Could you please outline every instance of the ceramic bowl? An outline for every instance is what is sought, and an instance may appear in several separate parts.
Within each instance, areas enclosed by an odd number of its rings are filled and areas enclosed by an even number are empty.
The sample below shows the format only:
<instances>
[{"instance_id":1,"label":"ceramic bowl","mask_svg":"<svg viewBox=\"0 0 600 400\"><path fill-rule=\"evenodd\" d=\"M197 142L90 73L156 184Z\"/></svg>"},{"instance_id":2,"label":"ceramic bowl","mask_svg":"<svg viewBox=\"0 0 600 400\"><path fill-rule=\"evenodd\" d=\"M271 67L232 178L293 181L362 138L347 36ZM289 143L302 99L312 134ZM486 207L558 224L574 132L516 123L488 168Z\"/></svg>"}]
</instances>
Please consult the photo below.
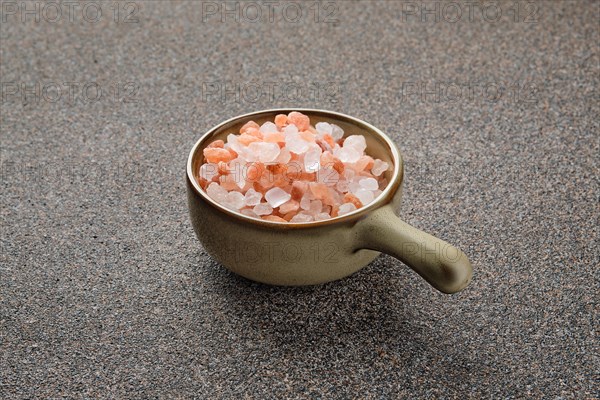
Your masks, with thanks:
<instances>
[{"instance_id":1,"label":"ceramic bowl","mask_svg":"<svg viewBox=\"0 0 600 400\"><path fill-rule=\"evenodd\" d=\"M467 287L472 275L472 267L467 257L462 251L439 239L409 225L399 218L403 178L403 163L401 155L393 141L377 128L359 119L335 112L312 109L272 109L245 114L225 121L211 129L199 139L190 152L187 164L187 183L189 211L194 230L203 247L214 259L233 272L252 280L273 285L312 285L340 279L352 274L370 263L382 252L397 258L414 270L435 288L445 293L454 293ZM292 111L298 111L309 116L312 125L321 122L334 123L342 127L346 135L359 134L365 136L368 155L384 160L392 166L385 174L389 184L378 197L368 205L348 214L323 221L299 223L282 223L255 219L222 206L210 198L198 182L199 168L203 161L203 149L216 138L226 140L227 134L239 132L241 126L252 119L259 124L273 120L277 114L287 114Z\"/></svg>"}]
</instances>

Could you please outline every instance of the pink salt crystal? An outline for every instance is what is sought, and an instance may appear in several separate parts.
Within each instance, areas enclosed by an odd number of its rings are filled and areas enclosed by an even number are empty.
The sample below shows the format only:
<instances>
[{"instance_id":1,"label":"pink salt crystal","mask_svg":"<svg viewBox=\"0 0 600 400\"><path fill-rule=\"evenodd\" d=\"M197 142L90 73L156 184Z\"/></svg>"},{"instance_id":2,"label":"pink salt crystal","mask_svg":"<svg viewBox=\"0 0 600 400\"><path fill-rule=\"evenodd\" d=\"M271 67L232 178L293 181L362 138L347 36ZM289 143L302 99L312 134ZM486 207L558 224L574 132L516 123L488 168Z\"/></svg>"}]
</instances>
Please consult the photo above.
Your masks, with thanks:
<instances>
[{"instance_id":1,"label":"pink salt crystal","mask_svg":"<svg viewBox=\"0 0 600 400\"><path fill-rule=\"evenodd\" d=\"M339 207L338 214L339 216L347 214L355 210L356 210L356 208L354 204L350 203L345 203L340 206Z\"/></svg>"},{"instance_id":2,"label":"pink salt crystal","mask_svg":"<svg viewBox=\"0 0 600 400\"><path fill-rule=\"evenodd\" d=\"M259 127L259 126L256 122L252 121L248 121L240 128L240 132L241 134L246 133L251 128L258 129Z\"/></svg>"},{"instance_id":3,"label":"pink salt crystal","mask_svg":"<svg viewBox=\"0 0 600 400\"><path fill-rule=\"evenodd\" d=\"M288 122L288 117L284 114L277 114L275 118L275 123L279 129L285 126Z\"/></svg>"},{"instance_id":4,"label":"pink salt crystal","mask_svg":"<svg viewBox=\"0 0 600 400\"><path fill-rule=\"evenodd\" d=\"M310 122L309 117L299 112L293 111L288 114L288 121L292 124L296 125L300 131L303 131L308 129L310 125Z\"/></svg>"},{"instance_id":5,"label":"pink salt crystal","mask_svg":"<svg viewBox=\"0 0 600 400\"><path fill-rule=\"evenodd\" d=\"M322 183L310 183L309 187L312 193L315 197L319 199L323 199L328 196L328 189L326 185Z\"/></svg>"},{"instance_id":6,"label":"pink salt crystal","mask_svg":"<svg viewBox=\"0 0 600 400\"><path fill-rule=\"evenodd\" d=\"M265 197L266 201L268 202L270 206L274 208L278 207L286 202L291 199L291 195L278 187L275 187L266 192Z\"/></svg>"},{"instance_id":7,"label":"pink salt crystal","mask_svg":"<svg viewBox=\"0 0 600 400\"><path fill-rule=\"evenodd\" d=\"M290 200L280 206L279 207L279 212L282 214L286 214L293 211L297 211L299 207L299 203L297 201L290 199Z\"/></svg>"},{"instance_id":8,"label":"pink salt crystal","mask_svg":"<svg viewBox=\"0 0 600 400\"><path fill-rule=\"evenodd\" d=\"M310 212L309 213L313 214L313 215L321 212L323 207L323 203L319 200L315 200L310 202L310 206L308 210Z\"/></svg>"},{"instance_id":9,"label":"pink salt crystal","mask_svg":"<svg viewBox=\"0 0 600 400\"><path fill-rule=\"evenodd\" d=\"M220 148L210 148L206 147L203 151L204 156L209 163L217 163L220 161L229 161L234 158L228 150Z\"/></svg>"},{"instance_id":10,"label":"pink salt crystal","mask_svg":"<svg viewBox=\"0 0 600 400\"><path fill-rule=\"evenodd\" d=\"M269 204L265 203L261 203L256 205L253 209L254 212L258 215L268 215L272 213L273 209Z\"/></svg>"},{"instance_id":11,"label":"pink salt crystal","mask_svg":"<svg viewBox=\"0 0 600 400\"><path fill-rule=\"evenodd\" d=\"M307 190L308 190L308 183L299 181L294 181L292 184L291 195L294 200L299 201Z\"/></svg>"}]
</instances>

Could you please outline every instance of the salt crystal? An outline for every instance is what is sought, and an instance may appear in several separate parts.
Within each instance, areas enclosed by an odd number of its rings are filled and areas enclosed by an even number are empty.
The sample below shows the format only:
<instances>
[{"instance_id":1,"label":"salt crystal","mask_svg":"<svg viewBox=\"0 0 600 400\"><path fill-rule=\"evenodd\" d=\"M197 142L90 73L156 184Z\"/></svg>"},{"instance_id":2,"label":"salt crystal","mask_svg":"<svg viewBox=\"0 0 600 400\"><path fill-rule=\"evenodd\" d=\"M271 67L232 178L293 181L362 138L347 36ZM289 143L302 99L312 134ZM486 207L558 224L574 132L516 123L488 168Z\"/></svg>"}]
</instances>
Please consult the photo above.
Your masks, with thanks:
<instances>
[{"instance_id":1,"label":"salt crystal","mask_svg":"<svg viewBox=\"0 0 600 400\"><path fill-rule=\"evenodd\" d=\"M315 219L310 215L302 212L297 214L289 221L294 223L297 222L311 222Z\"/></svg>"},{"instance_id":2,"label":"salt crystal","mask_svg":"<svg viewBox=\"0 0 600 400\"><path fill-rule=\"evenodd\" d=\"M323 205L321 201L319 200L313 200L315 201L311 201L310 204L308 211L313 215L321 212L323 207Z\"/></svg>"},{"instance_id":3,"label":"salt crystal","mask_svg":"<svg viewBox=\"0 0 600 400\"><path fill-rule=\"evenodd\" d=\"M323 134L327 134L331 135L333 130L333 126L330 124L326 122L320 122L315 125L315 127L316 131Z\"/></svg>"},{"instance_id":4,"label":"salt crystal","mask_svg":"<svg viewBox=\"0 0 600 400\"><path fill-rule=\"evenodd\" d=\"M299 207L299 203L294 200L290 200L280 206L279 207L279 212L282 214L286 214L293 211L297 211Z\"/></svg>"},{"instance_id":5,"label":"salt crystal","mask_svg":"<svg viewBox=\"0 0 600 400\"><path fill-rule=\"evenodd\" d=\"M301 154L305 152L309 149L309 145L299 134L295 133L296 134L292 134L286 135L285 139L286 147L292 152L297 154Z\"/></svg>"},{"instance_id":6,"label":"salt crystal","mask_svg":"<svg viewBox=\"0 0 600 400\"><path fill-rule=\"evenodd\" d=\"M212 198L218 202L220 203L226 200L228 194L227 190L222 187L217 183L216 182L212 182L207 188L207 194Z\"/></svg>"},{"instance_id":7,"label":"salt crystal","mask_svg":"<svg viewBox=\"0 0 600 400\"><path fill-rule=\"evenodd\" d=\"M244 200L245 198L243 194L239 192L235 191L231 191L227 196L226 202L232 205L235 209L239 210L240 209L245 206Z\"/></svg>"},{"instance_id":8,"label":"salt crystal","mask_svg":"<svg viewBox=\"0 0 600 400\"><path fill-rule=\"evenodd\" d=\"M331 135L336 142L342 138L344 134L344 132L342 128L337 125L331 123L332 129Z\"/></svg>"},{"instance_id":9,"label":"salt crystal","mask_svg":"<svg viewBox=\"0 0 600 400\"><path fill-rule=\"evenodd\" d=\"M254 206L260 203L260 202L262 198L262 193L256 191L252 188L246 192L244 201L247 206Z\"/></svg>"},{"instance_id":10,"label":"salt crystal","mask_svg":"<svg viewBox=\"0 0 600 400\"><path fill-rule=\"evenodd\" d=\"M260 215L256 214L253 210L249 209L242 209L241 211L240 209L240 213L247 216L260 219Z\"/></svg>"},{"instance_id":11,"label":"salt crystal","mask_svg":"<svg viewBox=\"0 0 600 400\"><path fill-rule=\"evenodd\" d=\"M367 146L366 143L365 137L361 135L351 135L346 138L343 145L343 149L349 147L354 148L356 152L360 153L359 157L364 152Z\"/></svg>"},{"instance_id":12,"label":"salt crystal","mask_svg":"<svg viewBox=\"0 0 600 400\"><path fill-rule=\"evenodd\" d=\"M383 191L378 189L374 191L373 190L373 194L376 199L382 192Z\"/></svg>"},{"instance_id":13,"label":"salt crystal","mask_svg":"<svg viewBox=\"0 0 600 400\"><path fill-rule=\"evenodd\" d=\"M338 150L334 150L334 155L338 158L345 163L353 163L359 160L361 156L361 153L351 146L345 146Z\"/></svg>"},{"instance_id":14,"label":"salt crystal","mask_svg":"<svg viewBox=\"0 0 600 400\"><path fill-rule=\"evenodd\" d=\"M213 163L206 163L201 166L199 172L200 177L209 181L211 181L214 177L219 175L218 169L218 165Z\"/></svg>"},{"instance_id":15,"label":"salt crystal","mask_svg":"<svg viewBox=\"0 0 600 400\"><path fill-rule=\"evenodd\" d=\"M356 206L354 204L350 203L345 203L340 206L338 211L338 215L344 215L356 210Z\"/></svg>"},{"instance_id":16,"label":"salt crystal","mask_svg":"<svg viewBox=\"0 0 600 400\"><path fill-rule=\"evenodd\" d=\"M327 167L320 169L317 173L317 182L323 183L328 186L334 186L338 183L340 179L340 175L335 169Z\"/></svg>"},{"instance_id":17,"label":"salt crystal","mask_svg":"<svg viewBox=\"0 0 600 400\"><path fill-rule=\"evenodd\" d=\"M379 176L384 172L388 170L389 166L389 164L379 159L375 159L374 162L373 166L371 169L371 173L375 176Z\"/></svg>"},{"instance_id":18,"label":"salt crystal","mask_svg":"<svg viewBox=\"0 0 600 400\"><path fill-rule=\"evenodd\" d=\"M273 209L269 204L265 203L261 203L256 205L253 209L254 212L258 215L270 215L273 211Z\"/></svg>"},{"instance_id":19,"label":"salt crystal","mask_svg":"<svg viewBox=\"0 0 600 400\"><path fill-rule=\"evenodd\" d=\"M339 180L336 186L336 189L340 192L344 193L348 192L349 188L348 185L348 181L344 180Z\"/></svg>"},{"instance_id":20,"label":"salt crystal","mask_svg":"<svg viewBox=\"0 0 600 400\"><path fill-rule=\"evenodd\" d=\"M376 179L372 178L364 178L359 180L359 184L365 189L370 191L377 190L379 187L378 182Z\"/></svg>"},{"instance_id":21,"label":"salt crystal","mask_svg":"<svg viewBox=\"0 0 600 400\"><path fill-rule=\"evenodd\" d=\"M291 135L298 134L299 132L297 127L293 124L288 124L283 130L284 133L287 137L287 135Z\"/></svg>"},{"instance_id":22,"label":"salt crystal","mask_svg":"<svg viewBox=\"0 0 600 400\"><path fill-rule=\"evenodd\" d=\"M305 210L309 210L310 208L311 200L313 197L310 191L307 191L302 197L300 201L300 208L304 209Z\"/></svg>"},{"instance_id":23,"label":"salt crystal","mask_svg":"<svg viewBox=\"0 0 600 400\"><path fill-rule=\"evenodd\" d=\"M275 123L268 121L269 122L265 122L259 129L260 132L263 133L274 133L278 132L278 129Z\"/></svg>"},{"instance_id":24,"label":"salt crystal","mask_svg":"<svg viewBox=\"0 0 600 400\"><path fill-rule=\"evenodd\" d=\"M304 158L304 167L305 171L310 172L317 172L320 168L320 159L322 151L321 151L320 147L316 147L311 149L305 153Z\"/></svg>"},{"instance_id":25,"label":"salt crystal","mask_svg":"<svg viewBox=\"0 0 600 400\"><path fill-rule=\"evenodd\" d=\"M318 213L314 216L314 220L317 221L326 220L331 218L330 214L326 212L321 212L323 213Z\"/></svg>"},{"instance_id":26,"label":"salt crystal","mask_svg":"<svg viewBox=\"0 0 600 400\"><path fill-rule=\"evenodd\" d=\"M277 143L257 142L253 142L248 146L248 150L253 153L256 157L258 161L265 163L272 162L278 157L280 153L280 149Z\"/></svg>"},{"instance_id":27,"label":"salt crystal","mask_svg":"<svg viewBox=\"0 0 600 400\"><path fill-rule=\"evenodd\" d=\"M373 201L374 197L373 192L362 188L353 193L361 202L364 205L368 204Z\"/></svg>"},{"instance_id":28,"label":"salt crystal","mask_svg":"<svg viewBox=\"0 0 600 400\"><path fill-rule=\"evenodd\" d=\"M291 154L288 148L284 147L285 148L280 149L280 152L278 156L274 161L275 162L281 164L288 164L291 159Z\"/></svg>"},{"instance_id":29,"label":"salt crystal","mask_svg":"<svg viewBox=\"0 0 600 400\"><path fill-rule=\"evenodd\" d=\"M291 195L279 187L275 187L266 192L265 198L270 206L274 208L278 207L286 202L291 199Z\"/></svg>"}]
</instances>

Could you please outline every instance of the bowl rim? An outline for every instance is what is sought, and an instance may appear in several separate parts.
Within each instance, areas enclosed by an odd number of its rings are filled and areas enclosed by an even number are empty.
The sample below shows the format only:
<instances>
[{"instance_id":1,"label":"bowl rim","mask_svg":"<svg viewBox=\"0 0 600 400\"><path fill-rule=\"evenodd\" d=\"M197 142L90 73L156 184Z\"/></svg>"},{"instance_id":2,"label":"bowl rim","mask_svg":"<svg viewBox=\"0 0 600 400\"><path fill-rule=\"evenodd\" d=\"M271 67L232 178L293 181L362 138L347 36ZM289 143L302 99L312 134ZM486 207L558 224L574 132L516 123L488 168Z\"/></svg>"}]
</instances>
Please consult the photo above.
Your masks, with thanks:
<instances>
[{"instance_id":1,"label":"bowl rim","mask_svg":"<svg viewBox=\"0 0 600 400\"><path fill-rule=\"evenodd\" d=\"M322 109L300 108L291 108L287 107L261 110L239 115L224 121L212 127L198 139L190 151L187 161L187 174L188 187L192 188L196 194L216 209L230 216L253 224L271 228L311 228L326 225L333 225L361 218L368 213L389 203L402 184L403 178L403 161L400 151L391 138L374 126L360 119L341 113ZM245 215L230 209L216 202L201 188L195 176L192 168L196 153L201 145L217 131L224 126L231 124L239 120L264 114L289 114L292 110L306 114L319 114L325 118L329 115L348 123L359 126L380 137L387 146L394 164L394 168L392 176L386 187L379 196L366 206L346 214L325 220L306 222L281 222L258 219Z\"/></svg>"}]
</instances>

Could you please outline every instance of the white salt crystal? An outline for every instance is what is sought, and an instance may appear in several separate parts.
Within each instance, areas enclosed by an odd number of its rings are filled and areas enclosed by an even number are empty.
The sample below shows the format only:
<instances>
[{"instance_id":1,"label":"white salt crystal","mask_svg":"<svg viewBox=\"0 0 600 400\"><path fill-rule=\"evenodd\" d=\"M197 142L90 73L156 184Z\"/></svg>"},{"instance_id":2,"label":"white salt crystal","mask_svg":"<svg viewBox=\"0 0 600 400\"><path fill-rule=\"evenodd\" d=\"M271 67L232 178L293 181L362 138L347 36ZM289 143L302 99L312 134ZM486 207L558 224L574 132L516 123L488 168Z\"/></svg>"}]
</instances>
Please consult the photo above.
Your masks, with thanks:
<instances>
[{"instance_id":1,"label":"white salt crystal","mask_svg":"<svg viewBox=\"0 0 600 400\"><path fill-rule=\"evenodd\" d=\"M354 178L356 174L357 173L353 170L349 168L345 168L343 174L344 178L349 181L352 181Z\"/></svg>"},{"instance_id":2,"label":"white salt crystal","mask_svg":"<svg viewBox=\"0 0 600 400\"><path fill-rule=\"evenodd\" d=\"M326 122L320 122L315 125L315 130L316 128L317 132L324 134L328 134L331 135L333 130L333 126L330 124Z\"/></svg>"},{"instance_id":3,"label":"white salt crystal","mask_svg":"<svg viewBox=\"0 0 600 400\"><path fill-rule=\"evenodd\" d=\"M297 214L289 221L292 222L309 222L313 221L313 216L310 215L302 212L301 212Z\"/></svg>"},{"instance_id":4,"label":"white salt crystal","mask_svg":"<svg viewBox=\"0 0 600 400\"><path fill-rule=\"evenodd\" d=\"M286 136L289 135L294 135L299 133L298 128L293 124L288 124L283 130L283 131Z\"/></svg>"},{"instance_id":5,"label":"white salt crystal","mask_svg":"<svg viewBox=\"0 0 600 400\"><path fill-rule=\"evenodd\" d=\"M377 190L379 187L378 181L376 179L372 178L364 178L359 180L359 184L365 189L370 191Z\"/></svg>"},{"instance_id":6,"label":"white salt crystal","mask_svg":"<svg viewBox=\"0 0 600 400\"><path fill-rule=\"evenodd\" d=\"M272 122L268 121L269 122L265 122L261 127L260 125L259 131L262 133L274 133L278 132L278 129L276 125Z\"/></svg>"},{"instance_id":7,"label":"white salt crystal","mask_svg":"<svg viewBox=\"0 0 600 400\"><path fill-rule=\"evenodd\" d=\"M366 205L373 201L374 197L373 192L362 188L353 193L361 202L364 205Z\"/></svg>"},{"instance_id":8,"label":"white salt crystal","mask_svg":"<svg viewBox=\"0 0 600 400\"><path fill-rule=\"evenodd\" d=\"M320 157L322 152L319 146L315 148L311 148L304 156L304 167L305 171L310 172L317 172L320 168Z\"/></svg>"},{"instance_id":9,"label":"white salt crystal","mask_svg":"<svg viewBox=\"0 0 600 400\"><path fill-rule=\"evenodd\" d=\"M212 182L207 188L207 194L216 201L220 203L226 201L228 193L228 191L215 182Z\"/></svg>"},{"instance_id":10,"label":"white salt crystal","mask_svg":"<svg viewBox=\"0 0 600 400\"><path fill-rule=\"evenodd\" d=\"M338 211L338 215L344 215L356 210L356 207L351 203L345 203L340 206Z\"/></svg>"},{"instance_id":11,"label":"white salt crystal","mask_svg":"<svg viewBox=\"0 0 600 400\"><path fill-rule=\"evenodd\" d=\"M254 212L258 215L270 215L273 211L273 209L269 204L265 203L261 203L256 205L253 209Z\"/></svg>"},{"instance_id":12,"label":"white salt crystal","mask_svg":"<svg viewBox=\"0 0 600 400\"><path fill-rule=\"evenodd\" d=\"M256 191L252 188L246 192L244 201L247 206L254 206L260 203L260 202L262 198L262 193Z\"/></svg>"},{"instance_id":13,"label":"white salt crystal","mask_svg":"<svg viewBox=\"0 0 600 400\"><path fill-rule=\"evenodd\" d=\"M318 213L314 216L314 220L317 221L326 220L331 218L330 214L326 212L321 212L323 213Z\"/></svg>"},{"instance_id":14,"label":"white salt crystal","mask_svg":"<svg viewBox=\"0 0 600 400\"><path fill-rule=\"evenodd\" d=\"M218 170L218 165L213 163L206 163L201 166L199 172L200 177L209 181L211 181L214 177L219 175Z\"/></svg>"},{"instance_id":15,"label":"white salt crystal","mask_svg":"<svg viewBox=\"0 0 600 400\"><path fill-rule=\"evenodd\" d=\"M373 166L371 169L371 173L375 176L379 176L384 172L388 170L389 166L389 164L379 159L375 159L374 162Z\"/></svg>"},{"instance_id":16,"label":"white salt crystal","mask_svg":"<svg viewBox=\"0 0 600 400\"><path fill-rule=\"evenodd\" d=\"M274 187L265 193L265 198L269 205L274 208L278 207L289 200L290 200L291 196L290 194L286 192L282 189L278 187Z\"/></svg>"},{"instance_id":17,"label":"white salt crystal","mask_svg":"<svg viewBox=\"0 0 600 400\"><path fill-rule=\"evenodd\" d=\"M353 147L349 146L345 146L338 150L334 150L334 155L339 158L342 162L347 163L353 163L359 160L361 156L361 152L360 152Z\"/></svg>"},{"instance_id":18,"label":"white salt crystal","mask_svg":"<svg viewBox=\"0 0 600 400\"><path fill-rule=\"evenodd\" d=\"M348 185L349 191L355 195L358 190L362 190L363 189L361 185L358 182L354 181L350 181Z\"/></svg>"},{"instance_id":19,"label":"white salt crystal","mask_svg":"<svg viewBox=\"0 0 600 400\"><path fill-rule=\"evenodd\" d=\"M235 191L231 191L227 196L226 202L233 206L234 209L238 210L244 207L245 203L244 202L244 196L242 193Z\"/></svg>"},{"instance_id":20,"label":"white salt crystal","mask_svg":"<svg viewBox=\"0 0 600 400\"><path fill-rule=\"evenodd\" d=\"M361 156L367 147L366 142L364 136L360 135L351 135L346 138L343 144L343 148L354 148L356 152L358 152Z\"/></svg>"},{"instance_id":21,"label":"white salt crystal","mask_svg":"<svg viewBox=\"0 0 600 400\"><path fill-rule=\"evenodd\" d=\"M332 129L331 135L336 142L343 137L344 133L343 129L337 125L331 123Z\"/></svg>"},{"instance_id":22,"label":"white salt crystal","mask_svg":"<svg viewBox=\"0 0 600 400\"><path fill-rule=\"evenodd\" d=\"M240 213L247 216L255 218L259 218L261 217L252 210L250 209L243 209L239 211L241 212Z\"/></svg>"},{"instance_id":23,"label":"white salt crystal","mask_svg":"<svg viewBox=\"0 0 600 400\"><path fill-rule=\"evenodd\" d=\"M274 161L280 153L280 149L278 143L258 142L253 142L249 144L248 149L251 153L255 155L256 159L261 162L265 163Z\"/></svg>"},{"instance_id":24,"label":"white salt crystal","mask_svg":"<svg viewBox=\"0 0 600 400\"><path fill-rule=\"evenodd\" d=\"M286 147L285 147L280 149L280 153L274 162L277 163L283 164L287 164L291 159L291 154L288 148Z\"/></svg>"},{"instance_id":25,"label":"white salt crystal","mask_svg":"<svg viewBox=\"0 0 600 400\"><path fill-rule=\"evenodd\" d=\"M285 136L286 147L292 152L298 154L302 154L309 149L309 144L296 133L294 134L289 134Z\"/></svg>"}]
</instances>

